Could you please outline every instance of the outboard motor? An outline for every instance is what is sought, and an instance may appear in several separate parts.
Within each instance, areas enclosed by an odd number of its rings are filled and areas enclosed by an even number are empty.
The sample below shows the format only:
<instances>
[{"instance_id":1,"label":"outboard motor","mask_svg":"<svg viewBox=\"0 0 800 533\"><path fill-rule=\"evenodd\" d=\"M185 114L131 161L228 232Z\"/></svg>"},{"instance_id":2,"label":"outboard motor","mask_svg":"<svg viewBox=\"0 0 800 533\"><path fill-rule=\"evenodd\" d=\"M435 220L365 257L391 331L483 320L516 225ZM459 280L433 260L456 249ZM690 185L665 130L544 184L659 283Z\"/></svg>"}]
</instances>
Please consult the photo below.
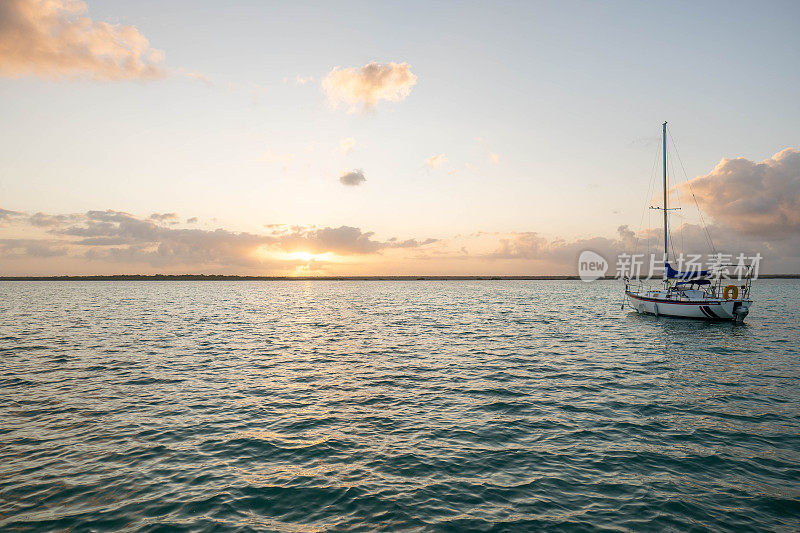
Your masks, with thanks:
<instances>
[{"instance_id":1,"label":"outboard motor","mask_svg":"<svg viewBox=\"0 0 800 533\"><path fill-rule=\"evenodd\" d=\"M734 320L737 322L742 322L749 313L749 308L744 306L740 303L736 303L733 310Z\"/></svg>"}]
</instances>

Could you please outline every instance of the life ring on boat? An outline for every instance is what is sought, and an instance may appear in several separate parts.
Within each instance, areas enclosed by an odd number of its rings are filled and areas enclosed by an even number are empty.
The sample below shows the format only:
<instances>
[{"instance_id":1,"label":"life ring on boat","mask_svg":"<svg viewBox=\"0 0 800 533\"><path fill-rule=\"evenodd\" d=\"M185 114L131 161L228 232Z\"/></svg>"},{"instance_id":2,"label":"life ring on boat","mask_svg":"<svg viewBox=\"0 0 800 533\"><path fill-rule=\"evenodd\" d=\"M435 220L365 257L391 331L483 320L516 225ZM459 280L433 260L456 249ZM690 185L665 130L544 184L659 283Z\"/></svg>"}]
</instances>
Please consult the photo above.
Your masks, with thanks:
<instances>
[{"instance_id":1,"label":"life ring on boat","mask_svg":"<svg viewBox=\"0 0 800 533\"><path fill-rule=\"evenodd\" d=\"M738 299L738 293L739 291L737 286L733 285L729 285L724 288L723 294L723 298L727 300L727 299L732 299L731 298L729 298L729 295L732 291L732 298L734 300Z\"/></svg>"}]
</instances>

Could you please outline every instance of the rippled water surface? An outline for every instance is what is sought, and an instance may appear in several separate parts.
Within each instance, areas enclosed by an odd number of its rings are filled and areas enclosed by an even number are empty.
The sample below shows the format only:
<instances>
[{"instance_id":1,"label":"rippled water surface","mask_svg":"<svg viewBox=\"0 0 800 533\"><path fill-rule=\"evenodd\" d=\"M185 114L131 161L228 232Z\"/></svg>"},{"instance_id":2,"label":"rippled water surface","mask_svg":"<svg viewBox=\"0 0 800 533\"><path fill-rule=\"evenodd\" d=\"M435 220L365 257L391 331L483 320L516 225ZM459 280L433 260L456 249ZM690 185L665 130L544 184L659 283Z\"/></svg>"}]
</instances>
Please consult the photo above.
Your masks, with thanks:
<instances>
[{"instance_id":1,"label":"rippled water surface","mask_svg":"<svg viewBox=\"0 0 800 533\"><path fill-rule=\"evenodd\" d=\"M756 305L743 326L640 316L620 310L621 288L616 282L495 281L335 282L0 282L0 529L365 531L436 530L764 530L797 531L800 519L800 281L764 280L754 283Z\"/></svg>"}]
</instances>

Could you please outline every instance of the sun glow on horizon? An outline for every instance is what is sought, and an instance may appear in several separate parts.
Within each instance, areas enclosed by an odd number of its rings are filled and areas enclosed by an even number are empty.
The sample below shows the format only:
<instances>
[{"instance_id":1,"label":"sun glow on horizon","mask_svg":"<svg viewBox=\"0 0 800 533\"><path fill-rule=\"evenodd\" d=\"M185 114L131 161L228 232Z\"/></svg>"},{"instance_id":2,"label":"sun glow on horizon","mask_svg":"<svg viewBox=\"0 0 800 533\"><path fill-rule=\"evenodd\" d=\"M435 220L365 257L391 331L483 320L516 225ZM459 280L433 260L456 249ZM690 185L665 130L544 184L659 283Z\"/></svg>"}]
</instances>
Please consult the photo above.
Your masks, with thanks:
<instances>
[{"instance_id":1,"label":"sun glow on horizon","mask_svg":"<svg viewBox=\"0 0 800 533\"><path fill-rule=\"evenodd\" d=\"M290 260L298 260L306 262L321 261L330 261L334 258L334 254L330 252L319 253L315 254L310 252L304 251L296 251L285 254L283 257Z\"/></svg>"},{"instance_id":2,"label":"sun glow on horizon","mask_svg":"<svg viewBox=\"0 0 800 533\"><path fill-rule=\"evenodd\" d=\"M268 259L296 263L300 262L305 263L311 263L319 261L331 262L334 261L341 261L341 257L332 252L313 253L306 250L285 251L272 247L259 247L254 252L263 259Z\"/></svg>"}]
</instances>

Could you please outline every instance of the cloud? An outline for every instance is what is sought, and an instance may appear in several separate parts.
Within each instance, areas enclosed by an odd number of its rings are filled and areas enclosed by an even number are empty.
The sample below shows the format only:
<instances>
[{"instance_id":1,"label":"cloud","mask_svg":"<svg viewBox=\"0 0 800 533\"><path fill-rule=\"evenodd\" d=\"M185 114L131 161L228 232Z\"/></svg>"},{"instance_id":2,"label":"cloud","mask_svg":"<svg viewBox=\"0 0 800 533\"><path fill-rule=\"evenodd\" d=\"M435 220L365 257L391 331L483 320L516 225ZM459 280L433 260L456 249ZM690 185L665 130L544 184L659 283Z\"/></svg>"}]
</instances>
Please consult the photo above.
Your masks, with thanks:
<instances>
[{"instance_id":1,"label":"cloud","mask_svg":"<svg viewBox=\"0 0 800 533\"><path fill-rule=\"evenodd\" d=\"M441 154L433 155L425 160L425 165L430 168L437 168L447 163L448 163L448 159L445 154Z\"/></svg>"},{"instance_id":2,"label":"cloud","mask_svg":"<svg viewBox=\"0 0 800 533\"><path fill-rule=\"evenodd\" d=\"M494 153L489 153L488 157L491 163L496 165L500 163L500 158L498 154Z\"/></svg>"},{"instance_id":3,"label":"cloud","mask_svg":"<svg viewBox=\"0 0 800 533\"><path fill-rule=\"evenodd\" d=\"M436 239L427 239L420 241L413 239L403 241L393 238L383 241L373 240L374 232L364 232L359 228L347 226L305 229L294 227L290 233L284 233L278 237L279 246L287 251L301 249L313 253L321 253L330 252L342 255L376 253L384 249L399 248L411 248L425 246L437 241Z\"/></svg>"},{"instance_id":4,"label":"cloud","mask_svg":"<svg viewBox=\"0 0 800 533\"><path fill-rule=\"evenodd\" d=\"M577 257L583 250L592 250L610 259L623 252L631 253L635 252L643 252L646 247L645 238L656 239L661 233L657 230L643 230L638 235L626 225L617 227L617 234L616 238L597 236L569 241L557 238L550 240L536 232L515 232L499 235L497 248L483 257L495 260L528 260L549 262L563 265L562 273L571 273L575 268ZM703 242L698 241L702 247Z\"/></svg>"},{"instance_id":5,"label":"cloud","mask_svg":"<svg viewBox=\"0 0 800 533\"><path fill-rule=\"evenodd\" d=\"M600 254L615 267L617 257L623 253L654 254L659 261L662 247L661 228L648 228L634 233L626 224L618 227L616 237L596 236L572 240L548 239L536 232L514 232L492 236L496 243L494 249L472 257L495 263L506 265L506 271L521 271L516 265L526 265L530 273L576 274L577 258L583 250L590 250ZM716 252L731 254L734 258L742 252L748 258L760 253L764 257L761 273L791 273L800 272L800 234L777 240L744 235L729 227L720 225L712 225L708 229L713 237L714 249L709 244L705 230L701 225L687 223L671 228L674 250L678 254L700 254L706 261L709 254ZM486 238L488 234L480 232L475 237Z\"/></svg>"},{"instance_id":6,"label":"cloud","mask_svg":"<svg viewBox=\"0 0 800 533\"><path fill-rule=\"evenodd\" d=\"M291 81L296 85L302 86L311 83L313 83L315 78L313 76L309 76L305 77L298 74L292 79L286 76L282 78L282 82L287 85Z\"/></svg>"},{"instance_id":7,"label":"cloud","mask_svg":"<svg viewBox=\"0 0 800 533\"><path fill-rule=\"evenodd\" d=\"M623 245L629 248L635 247L636 239L636 233L630 229L628 225L622 225L617 228L619 238Z\"/></svg>"},{"instance_id":8,"label":"cloud","mask_svg":"<svg viewBox=\"0 0 800 533\"><path fill-rule=\"evenodd\" d=\"M49 215L41 212L37 212L29 217L28 222L32 225L38 227L56 227L61 226L73 220L72 215Z\"/></svg>"},{"instance_id":9,"label":"cloud","mask_svg":"<svg viewBox=\"0 0 800 533\"><path fill-rule=\"evenodd\" d=\"M634 232L627 225L620 226L613 237L597 236L575 240L551 239L535 231L504 233L477 233L445 239L378 239L374 232L346 225L328 227L269 224L264 234L217 229L181 228L162 224L158 220L113 210L54 215L43 213L14 215L14 223L25 238L0 238L0 269L6 273L31 274L148 272L153 273L243 273L270 274L301 273L310 270L341 275L368 274L575 274L579 254L586 249L602 254L614 267L617 254L648 251L658 253L660 229L656 228ZM785 273L800 271L800 235L786 236L777 240L753 236L742 238L741 234L726 226L715 224L710 228L718 251L732 253L743 252L751 256L758 252L764 256L762 272ZM686 243L683 251L709 253L703 228L690 224L673 227L675 245Z\"/></svg>"},{"instance_id":10,"label":"cloud","mask_svg":"<svg viewBox=\"0 0 800 533\"><path fill-rule=\"evenodd\" d=\"M28 239L0 239L0 251L5 258L16 257L46 258L63 256L67 254L67 249L59 241Z\"/></svg>"},{"instance_id":11,"label":"cloud","mask_svg":"<svg viewBox=\"0 0 800 533\"><path fill-rule=\"evenodd\" d=\"M135 27L96 21L84 16L87 11L87 5L81 0L1 0L0 5L0 76L15 78L26 76L36 76L47 79L84 78L107 81L112 80L154 80L166 76L162 52L151 48L148 41Z\"/></svg>"},{"instance_id":12,"label":"cloud","mask_svg":"<svg viewBox=\"0 0 800 533\"><path fill-rule=\"evenodd\" d=\"M200 218L196 217L192 217L187 219L186 218L186 223L189 224L193 224L198 222Z\"/></svg>"},{"instance_id":13,"label":"cloud","mask_svg":"<svg viewBox=\"0 0 800 533\"><path fill-rule=\"evenodd\" d=\"M341 151L344 155L350 154L354 150L356 143L355 139L351 137L341 139L339 143L339 147Z\"/></svg>"},{"instance_id":14,"label":"cloud","mask_svg":"<svg viewBox=\"0 0 800 533\"><path fill-rule=\"evenodd\" d=\"M364 233L358 228L346 226L341 226L337 228L325 228L308 231L297 231L292 235L285 237L281 243L284 248L298 247L303 248L308 248L315 253L329 251L342 254L354 253L359 254L374 253L386 245L372 239L373 233L369 232Z\"/></svg>"},{"instance_id":15,"label":"cloud","mask_svg":"<svg viewBox=\"0 0 800 533\"><path fill-rule=\"evenodd\" d=\"M800 150L788 148L759 163L741 157L734 159L724 159L708 174L698 177L678 187L686 202L691 202L692 191L701 209L712 216L715 221L734 230L751 236L776 237L797 233L800 229Z\"/></svg>"},{"instance_id":16,"label":"cloud","mask_svg":"<svg viewBox=\"0 0 800 533\"><path fill-rule=\"evenodd\" d=\"M291 253L300 251L312 254L334 254L338 256L359 256L379 254L385 250L418 248L433 243L436 239L378 240L374 233L350 226L328 227L270 225L271 231L267 234L236 232L224 229L180 229L161 224L162 220L178 220L177 214L169 213L141 218L126 212L111 210L96 210L81 214L51 215L40 213L34 216L23 216L23 220L43 236L39 238L27 238L28 230L24 239L0 239L0 261L67 256L92 263L121 264L133 265L146 264L158 269L178 267L195 272L202 268L218 267L230 270L239 267L250 269L285 269L309 262L286 257ZM34 225L34 221L40 222L45 220L59 223Z\"/></svg>"},{"instance_id":17,"label":"cloud","mask_svg":"<svg viewBox=\"0 0 800 533\"><path fill-rule=\"evenodd\" d=\"M341 184L348 186L358 186L366 180L363 170L357 169L352 171L344 173L338 177Z\"/></svg>"},{"instance_id":18,"label":"cloud","mask_svg":"<svg viewBox=\"0 0 800 533\"><path fill-rule=\"evenodd\" d=\"M174 69L173 73L189 78L202 83L210 87L214 85L212 81L206 76L200 72L196 70L190 71L183 68L179 68L175 70Z\"/></svg>"},{"instance_id":19,"label":"cloud","mask_svg":"<svg viewBox=\"0 0 800 533\"><path fill-rule=\"evenodd\" d=\"M662 139L660 135L659 136L639 137L632 139L628 146L639 146L648 148L658 146L661 142Z\"/></svg>"},{"instance_id":20,"label":"cloud","mask_svg":"<svg viewBox=\"0 0 800 533\"><path fill-rule=\"evenodd\" d=\"M16 211L8 210L0 208L0 221L5 221L23 215L24 213Z\"/></svg>"},{"instance_id":21,"label":"cloud","mask_svg":"<svg viewBox=\"0 0 800 533\"><path fill-rule=\"evenodd\" d=\"M335 108L342 103L349 106L348 112L367 111L373 111L380 100L397 102L406 98L417 81L417 77L410 71L410 65L406 63L385 63L371 62L360 68L344 68L336 67L322 80L322 86L328 97L330 104Z\"/></svg>"},{"instance_id":22,"label":"cloud","mask_svg":"<svg viewBox=\"0 0 800 533\"><path fill-rule=\"evenodd\" d=\"M170 213L154 213L149 216L149 219L158 222L177 223L179 216L174 211Z\"/></svg>"},{"instance_id":23,"label":"cloud","mask_svg":"<svg viewBox=\"0 0 800 533\"><path fill-rule=\"evenodd\" d=\"M546 239L540 236L535 232L522 232L512 234L511 236L499 239L499 247L488 257L499 259L530 259L539 258L547 247L548 243Z\"/></svg>"}]
</instances>

